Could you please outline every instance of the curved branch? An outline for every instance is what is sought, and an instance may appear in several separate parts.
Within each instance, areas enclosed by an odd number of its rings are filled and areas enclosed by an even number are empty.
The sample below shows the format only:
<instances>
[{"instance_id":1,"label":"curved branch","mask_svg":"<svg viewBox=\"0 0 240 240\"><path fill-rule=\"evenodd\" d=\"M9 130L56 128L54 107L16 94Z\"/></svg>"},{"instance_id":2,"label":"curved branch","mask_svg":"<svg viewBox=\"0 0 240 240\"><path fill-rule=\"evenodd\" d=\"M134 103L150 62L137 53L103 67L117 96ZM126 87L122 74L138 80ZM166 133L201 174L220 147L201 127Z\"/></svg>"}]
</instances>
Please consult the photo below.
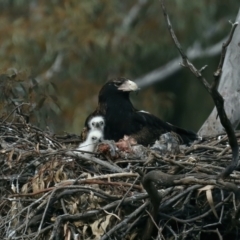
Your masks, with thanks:
<instances>
[{"instance_id":1,"label":"curved branch","mask_svg":"<svg viewBox=\"0 0 240 240\"><path fill-rule=\"evenodd\" d=\"M175 45L181 56L182 60L182 65L187 68L202 82L204 86L210 94L216 106L221 123L225 129L227 133L229 139L229 143L232 149L233 155L231 164L218 176L221 178L225 178L229 176L237 166L238 162L238 155L239 149L233 127L232 127L231 123L227 117L226 113L224 109L224 101L217 89L217 85L218 85L222 70L223 62L226 53L226 49L230 43L232 39L233 34L238 24L239 23L234 23L231 30L230 35L226 43L223 44L220 62L217 70L214 74L214 81L212 87L202 75L201 71L196 69L196 68L189 60L187 56L182 49L181 45L178 40L173 29L168 15L164 4L164 0L160 0L164 16L171 36L173 40Z\"/></svg>"},{"instance_id":2,"label":"curved branch","mask_svg":"<svg viewBox=\"0 0 240 240\"><path fill-rule=\"evenodd\" d=\"M58 73L61 69L63 60L63 53L61 52L59 52L56 57L53 63L49 69L44 73L36 77L35 79L38 83L42 83L44 80L48 80L52 78L54 74Z\"/></svg>"},{"instance_id":3,"label":"curved branch","mask_svg":"<svg viewBox=\"0 0 240 240\"><path fill-rule=\"evenodd\" d=\"M136 84L141 88L144 88L149 86L157 82L160 82L164 80L168 77L170 76L181 69L182 67L180 64L182 58L181 57L177 57L164 65L150 72L145 75L135 79ZM222 42L226 40L228 38L223 39L217 43L205 49L201 49L200 45L195 43L192 47L188 48L187 52L187 56L192 60L197 59L203 57L210 57L218 55L221 51Z\"/></svg>"}]
</instances>

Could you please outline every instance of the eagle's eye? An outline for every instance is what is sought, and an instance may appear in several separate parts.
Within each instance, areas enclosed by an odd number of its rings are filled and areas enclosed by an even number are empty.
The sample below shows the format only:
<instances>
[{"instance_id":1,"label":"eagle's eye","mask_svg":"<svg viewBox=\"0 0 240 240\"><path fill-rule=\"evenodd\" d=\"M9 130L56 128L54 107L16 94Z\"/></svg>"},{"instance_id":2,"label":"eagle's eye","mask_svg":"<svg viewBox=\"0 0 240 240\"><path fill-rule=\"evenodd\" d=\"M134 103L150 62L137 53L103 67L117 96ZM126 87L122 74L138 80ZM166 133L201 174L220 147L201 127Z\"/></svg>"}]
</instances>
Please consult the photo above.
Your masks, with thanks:
<instances>
[{"instance_id":1,"label":"eagle's eye","mask_svg":"<svg viewBox=\"0 0 240 240\"><path fill-rule=\"evenodd\" d=\"M114 82L115 84L115 86L119 87L122 83L123 82L118 81Z\"/></svg>"},{"instance_id":2,"label":"eagle's eye","mask_svg":"<svg viewBox=\"0 0 240 240\"><path fill-rule=\"evenodd\" d=\"M96 137L92 137L92 140L96 140L98 138Z\"/></svg>"}]
</instances>

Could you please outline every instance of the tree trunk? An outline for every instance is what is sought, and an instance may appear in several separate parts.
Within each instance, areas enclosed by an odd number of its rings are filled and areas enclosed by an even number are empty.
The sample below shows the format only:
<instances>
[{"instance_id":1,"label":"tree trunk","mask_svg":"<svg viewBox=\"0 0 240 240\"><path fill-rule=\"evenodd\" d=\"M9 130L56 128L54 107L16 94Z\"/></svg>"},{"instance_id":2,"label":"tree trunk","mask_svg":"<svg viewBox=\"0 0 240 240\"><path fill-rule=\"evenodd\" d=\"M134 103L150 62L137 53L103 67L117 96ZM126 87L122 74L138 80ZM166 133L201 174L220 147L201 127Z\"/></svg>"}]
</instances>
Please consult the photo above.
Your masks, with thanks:
<instances>
[{"instance_id":1,"label":"tree trunk","mask_svg":"<svg viewBox=\"0 0 240 240\"><path fill-rule=\"evenodd\" d=\"M233 36L233 38L227 50L223 67L223 70L219 85L218 90L223 97L225 102L224 103L225 110L228 117L232 124L234 129L238 126L240 119L240 92L239 94L240 88L240 25L238 25ZM215 107L210 115L200 129L198 133L201 136L205 135L206 136L210 135L224 132L224 128L223 128L217 115L217 111ZM240 23L240 8L237 17L236 22Z\"/></svg>"}]
</instances>

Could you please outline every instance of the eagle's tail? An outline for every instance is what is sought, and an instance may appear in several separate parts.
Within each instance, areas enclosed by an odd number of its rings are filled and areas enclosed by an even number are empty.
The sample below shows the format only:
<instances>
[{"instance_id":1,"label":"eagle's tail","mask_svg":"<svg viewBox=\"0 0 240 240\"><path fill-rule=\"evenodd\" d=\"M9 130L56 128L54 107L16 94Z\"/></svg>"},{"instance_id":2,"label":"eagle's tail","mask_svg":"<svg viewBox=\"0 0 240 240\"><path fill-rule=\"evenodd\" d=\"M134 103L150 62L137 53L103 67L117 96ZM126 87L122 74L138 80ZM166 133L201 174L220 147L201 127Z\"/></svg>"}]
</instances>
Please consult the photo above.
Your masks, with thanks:
<instances>
[{"instance_id":1,"label":"eagle's tail","mask_svg":"<svg viewBox=\"0 0 240 240\"><path fill-rule=\"evenodd\" d=\"M169 124L171 127L173 132L177 133L181 142L181 143L188 144L196 140L200 139L200 138L197 134L192 131L183 129L179 127Z\"/></svg>"}]
</instances>

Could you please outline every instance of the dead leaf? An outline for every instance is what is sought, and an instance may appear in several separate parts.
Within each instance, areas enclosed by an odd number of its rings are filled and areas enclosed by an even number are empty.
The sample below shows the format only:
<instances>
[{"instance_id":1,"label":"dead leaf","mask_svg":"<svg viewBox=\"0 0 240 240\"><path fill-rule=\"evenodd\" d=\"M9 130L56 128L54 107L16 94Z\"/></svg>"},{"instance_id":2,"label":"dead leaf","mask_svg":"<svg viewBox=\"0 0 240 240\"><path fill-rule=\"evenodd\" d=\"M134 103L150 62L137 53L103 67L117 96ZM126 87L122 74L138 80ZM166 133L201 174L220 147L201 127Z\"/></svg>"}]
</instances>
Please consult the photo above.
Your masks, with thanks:
<instances>
[{"instance_id":1,"label":"dead leaf","mask_svg":"<svg viewBox=\"0 0 240 240\"><path fill-rule=\"evenodd\" d=\"M205 187L199 189L198 191L198 195L196 196L200 196L199 195L202 191L206 191L206 197L209 204L213 212L213 213L217 219L219 218L215 209L215 206L213 200L212 193L212 189L213 189L216 187L212 185L208 185L204 186Z\"/></svg>"},{"instance_id":2,"label":"dead leaf","mask_svg":"<svg viewBox=\"0 0 240 240\"><path fill-rule=\"evenodd\" d=\"M28 188L29 188L28 184L30 183L27 183L23 185L21 191L23 193L28 193Z\"/></svg>"},{"instance_id":3,"label":"dead leaf","mask_svg":"<svg viewBox=\"0 0 240 240\"><path fill-rule=\"evenodd\" d=\"M209 204L214 214L217 219L219 218L215 209L215 206L213 200L212 194L212 190L207 190L206 192L206 196Z\"/></svg>"},{"instance_id":4,"label":"dead leaf","mask_svg":"<svg viewBox=\"0 0 240 240\"><path fill-rule=\"evenodd\" d=\"M110 222L110 220L113 215L106 215L108 216L99 219L92 224L90 225L93 233L95 236L94 240L95 239L96 240L100 239L103 234L105 233L108 226Z\"/></svg>"}]
</instances>

